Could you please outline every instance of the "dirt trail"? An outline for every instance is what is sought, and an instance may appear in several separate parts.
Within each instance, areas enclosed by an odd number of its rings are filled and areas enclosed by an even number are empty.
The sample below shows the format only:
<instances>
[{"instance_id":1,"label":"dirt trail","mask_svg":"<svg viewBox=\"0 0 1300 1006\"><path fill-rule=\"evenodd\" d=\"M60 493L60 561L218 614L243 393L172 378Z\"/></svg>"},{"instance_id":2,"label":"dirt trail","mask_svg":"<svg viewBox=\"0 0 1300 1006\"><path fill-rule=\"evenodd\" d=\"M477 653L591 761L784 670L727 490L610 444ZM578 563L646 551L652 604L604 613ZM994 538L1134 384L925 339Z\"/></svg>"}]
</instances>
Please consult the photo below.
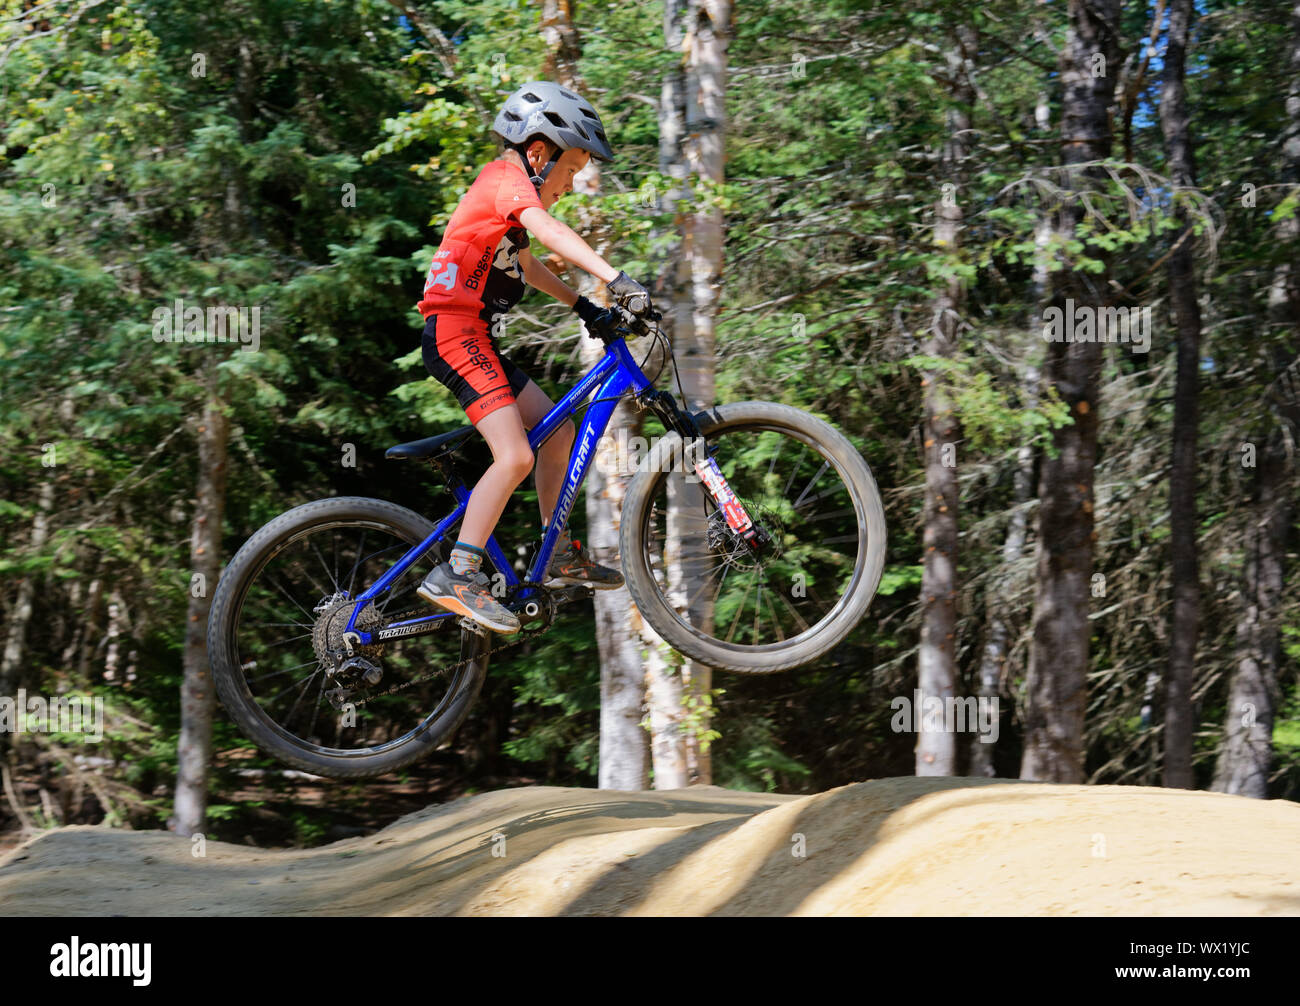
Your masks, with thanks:
<instances>
[{"instance_id":1,"label":"dirt trail","mask_svg":"<svg viewBox=\"0 0 1300 1006\"><path fill-rule=\"evenodd\" d=\"M1205 793L1130 787L1088 787L952 778L895 778L858 783L813 796L741 793L708 786L661 793L534 787L476 795L411 814L373 835L309 850L269 851L209 841L202 859L191 856L191 842L163 833L72 826L41 835L0 859L0 915L270 915L274 914L475 915L1300 915L1300 805Z\"/></svg>"}]
</instances>

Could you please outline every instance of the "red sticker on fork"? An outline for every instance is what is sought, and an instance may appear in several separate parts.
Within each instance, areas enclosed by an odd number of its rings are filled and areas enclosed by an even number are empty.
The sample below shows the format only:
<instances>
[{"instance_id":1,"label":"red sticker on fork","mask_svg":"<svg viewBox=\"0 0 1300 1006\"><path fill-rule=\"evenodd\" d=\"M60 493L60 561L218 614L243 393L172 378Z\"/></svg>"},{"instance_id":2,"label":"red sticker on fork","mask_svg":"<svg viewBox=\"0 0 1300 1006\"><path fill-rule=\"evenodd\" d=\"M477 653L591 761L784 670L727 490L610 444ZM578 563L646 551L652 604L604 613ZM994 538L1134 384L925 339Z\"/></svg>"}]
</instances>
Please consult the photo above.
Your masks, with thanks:
<instances>
[{"instance_id":1,"label":"red sticker on fork","mask_svg":"<svg viewBox=\"0 0 1300 1006\"><path fill-rule=\"evenodd\" d=\"M709 458L705 461L695 463L695 469L721 510L729 526L738 533L742 533L752 527L752 521L730 488L720 470L715 459Z\"/></svg>"}]
</instances>

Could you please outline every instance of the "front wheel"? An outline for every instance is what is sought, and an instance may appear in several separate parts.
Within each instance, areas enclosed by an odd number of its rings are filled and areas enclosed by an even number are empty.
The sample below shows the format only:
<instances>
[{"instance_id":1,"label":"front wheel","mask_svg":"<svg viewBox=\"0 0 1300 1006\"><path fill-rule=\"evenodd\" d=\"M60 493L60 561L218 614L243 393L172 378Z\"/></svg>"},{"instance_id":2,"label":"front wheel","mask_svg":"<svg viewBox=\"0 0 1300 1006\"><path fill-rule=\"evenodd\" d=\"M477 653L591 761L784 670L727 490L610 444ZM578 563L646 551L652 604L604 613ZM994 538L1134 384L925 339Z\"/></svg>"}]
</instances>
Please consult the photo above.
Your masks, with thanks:
<instances>
[{"instance_id":1,"label":"front wheel","mask_svg":"<svg viewBox=\"0 0 1300 1006\"><path fill-rule=\"evenodd\" d=\"M641 464L624 501L620 544L625 581L642 616L671 647L707 666L746 673L769 673L807 664L836 647L862 619L879 585L885 559L886 535L883 505L869 466L845 436L823 420L795 408L768 402L743 402L717 406L697 418L710 454L746 512L768 539L757 551L751 549L702 485L675 432L659 442Z\"/></svg>"}]
</instances>

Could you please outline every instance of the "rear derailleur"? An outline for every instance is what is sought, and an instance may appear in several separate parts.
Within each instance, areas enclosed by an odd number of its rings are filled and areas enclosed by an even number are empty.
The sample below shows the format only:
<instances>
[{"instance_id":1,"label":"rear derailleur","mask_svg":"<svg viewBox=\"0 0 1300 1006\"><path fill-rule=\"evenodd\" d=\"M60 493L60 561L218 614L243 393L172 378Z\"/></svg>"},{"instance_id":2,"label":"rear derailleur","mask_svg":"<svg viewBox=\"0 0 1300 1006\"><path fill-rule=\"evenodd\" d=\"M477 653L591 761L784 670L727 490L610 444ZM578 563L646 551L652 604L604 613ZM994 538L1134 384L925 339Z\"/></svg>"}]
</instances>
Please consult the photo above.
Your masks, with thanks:
<instances>
[{"instance_id":1,"label":"rear derailleur","mask_svg":"<svg viewBox=\"0 0 1300 1006\"><path fill-rule=\"evenodd\" d=\"M334 658L334 667L326 671L327 682L334 686L325 690L325 697L336 710L342 710L354 694L363 688L376 686L382 679L383 673L379 666L361 656L348 656L342 651L336 651L330 655Z\"/></svg>"}]
</instances>

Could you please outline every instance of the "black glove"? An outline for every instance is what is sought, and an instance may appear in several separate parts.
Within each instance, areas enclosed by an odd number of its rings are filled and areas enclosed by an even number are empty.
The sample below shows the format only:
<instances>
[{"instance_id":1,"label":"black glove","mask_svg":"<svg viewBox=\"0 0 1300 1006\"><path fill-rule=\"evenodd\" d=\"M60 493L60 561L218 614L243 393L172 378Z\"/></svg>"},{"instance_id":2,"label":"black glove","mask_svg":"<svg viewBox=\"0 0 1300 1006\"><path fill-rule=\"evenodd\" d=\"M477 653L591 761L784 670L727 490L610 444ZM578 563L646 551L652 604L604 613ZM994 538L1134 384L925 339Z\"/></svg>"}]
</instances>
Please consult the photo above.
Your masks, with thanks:
<instances>
[{"instance_id":1,"label":"black glove","mask_svg":"<svg viewBox=\"0 0 1300 1006\"><path fill-rule=\"evenodd\" d=\"M620 271L616 278L607 284L607 289L616 302L635 316L644 317L651 309L651 301L649 292L646 288Z\"/></svg>"},{"instance_id":2,"label":"black glove","mask_svg":"<svg viewBox=\"0 0 1300 1006\"><path fill-rule=\"evenodd\" d=\"M599 310L596 316L591 320L585 322L591 337L596 338L612 333L621 326L627 324L626 315L617 308L607 308Z\"/></svg>"},{"instance_id":3,"label":"black glove","mask_svg":"<svg viewBox=\"0 0 1300 1006\"><path fill-rule=\"evenodd\" d=\"M603 309L593 302L584 296L579 295L572 309L580 318L583 322L589 326L593 323L593 321L603 313Z\"/></svg>"}]
</instances>

